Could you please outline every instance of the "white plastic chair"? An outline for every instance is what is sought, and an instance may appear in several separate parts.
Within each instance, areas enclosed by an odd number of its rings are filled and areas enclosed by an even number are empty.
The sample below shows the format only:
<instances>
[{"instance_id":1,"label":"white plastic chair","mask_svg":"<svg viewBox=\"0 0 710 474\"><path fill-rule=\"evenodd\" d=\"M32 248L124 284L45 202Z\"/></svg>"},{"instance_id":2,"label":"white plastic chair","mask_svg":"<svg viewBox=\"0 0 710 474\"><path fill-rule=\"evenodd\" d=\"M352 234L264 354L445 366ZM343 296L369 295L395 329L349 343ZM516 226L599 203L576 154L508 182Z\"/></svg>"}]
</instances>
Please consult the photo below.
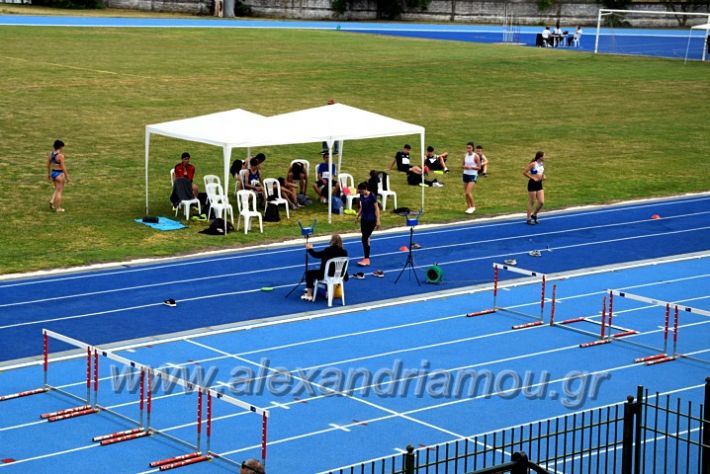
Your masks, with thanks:
<instances>
[{"instance_id":1,"label":"white plastic chair","mask_svg":"<svg viewBox=\"0 0 710 474\"><path fill-rule=\"evenodd\" d=\"M198 210L198 214L202 213L201 209L201 205L199 199L194 198L189 200L182 200L175 209L176 218L181 208L184 209L185 217L186 220L189 220L190 209L193 205L197 206ZM171 187L174 185L175 179L175 171L173 167L170 171Z\"/></svg>"},{"instance_id":2,"label":"white plastic chair","mask_svg":"<svg viewBox=\"0 0 710 474\"><path fill-rule=\"evenodd\" d=\"M249 169L241 169L239 174L235 176L235 180L234 195L236 197L239 190L245 190L246 188L245 184L249 174Z\"/></svg>"},{"instance_id":3,"label":"white plastic chair","mask_svg":"<svg viewBox=\"0 0 710 474\"><path fill-rule=\"evenodd\" d=\"M324 276L322 280L316 280L314 284L313 301L316 302L319 285L325 285L328 302L328 306L332 308L335 288L336 284L341 286L341 299L343 307L345 303L344 278L347 273L348 261L348 257L336 257L328 260L325 265Z\"/></svg>"},{"instance_id":4,"label":"white plastic chair","mask_svg":"<svg viewBox=\"0 0 710 474\"><path fill-rule=\"evenodd\" d=\"M233 225L234 224L233 213L233 207L228 201L227 196L225 195L221 184L215 183L210 183L206 185L206 192L210 206L210 214L213 214L215 218L219 217L225 219L225 221L228 215Z\"/></svg>"},{"instance_id":5,"label":"white plastic chair","mask_svg":"<svg viewBox=\"0 0 710 474\"><path fill-rule=\"evenodd\" d=\"M251 227L251 218L255 217L259 219L260 232L263 233L263 227L262 214L257 211L257 201L255 192L250 190L239 190L237 193L238 215L237 229L238 231L243 216L245 222L244 227L244 233L247 234Z\"/></svg>"},{"instance_id":6,"label":"white plastic chair","mask_svg":"<svg viewBox=\"0 0 710 474\"><path fill-rule=\"evenodd\" d=\"M217 184L221 184L221 181L219 177L215 175L205 175L203 178L204 184L206 189L208 185L213 183Z\"/></svg>"},{"instance_id":7,"label":"white plastic chair","mask_svg":"<svg viewBox=\"0 0 710 474\"><path fill-rule=\"evenodd\" d=\"M306 188L305 190L307 194L308 188L308 182L307 184L309 174L310 172L310 162L304 159L294 159L293 161L292 159L290 166L291 166L295 163L301 163L303 166L305 172L306 178ZM301 180L297 180L294 176L294 182L300 181ZM300 183L299 185L299 193L300 191Z\"/></svg>"},{"instance_id":8,"label":"white plastic chair","mask_svg":"<svg viewBox=\"0 0 710 474\"><path fill-rule=\"evenodd\" d=\"M391 196L394 200L394 208L397 209L397 193L392 190L390 183L390 178L388 174L386 177L386 191L381 180L382 179L378 179L378 195L382 197L382 211L386 210L387 198Z\"/></svg>"},{"instance_id":9,"label":"white plastic chair","mask_svg":"<svg viewBox=\"0 0 710 474\"><path fill-rule=\"evenodd\" d=\"M343 192L346 187L349 189L349 193L345 195L347 199L347 203L346 204L348 209L352 210L352 206L353 200L359 198L357 191L354 184L354 179L352 175L347 173L342 173L338 175L340 187Z\"/></svg>"},{"instance_id":10,"label":"white plastic chair","mask_svg":"<svg viewBox=\"0 0 710 474\"><path fill-rule=\"evenodd\" d=\"M278 180L273 178L267 178L263 180L263 184L266 194L265 206L265 210L269 203L280 205L284 205L287 219L290 219L289 210L289 203L286 199L282 197L280 184ZM277 196L274 198L270 198L270 196Z\"/></svg>"}]
</instances>

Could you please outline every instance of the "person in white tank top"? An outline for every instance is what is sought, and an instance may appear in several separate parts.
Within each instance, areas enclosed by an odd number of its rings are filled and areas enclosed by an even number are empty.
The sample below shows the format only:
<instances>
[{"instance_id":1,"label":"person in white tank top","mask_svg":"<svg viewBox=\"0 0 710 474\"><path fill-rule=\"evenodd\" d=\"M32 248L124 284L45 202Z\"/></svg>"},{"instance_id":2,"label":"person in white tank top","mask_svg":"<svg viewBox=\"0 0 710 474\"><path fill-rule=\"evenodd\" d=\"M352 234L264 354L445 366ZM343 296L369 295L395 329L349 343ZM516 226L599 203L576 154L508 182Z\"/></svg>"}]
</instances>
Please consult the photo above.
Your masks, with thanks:
<instances>
[{"instance_id":1,"label":"person in white tank top","mask_svg":"<svg viewBox=\"0 0 710 474\"><path fill-rule=\"evenodd\" d=\"M475 204L473 196L473 190L477 181L478 176L478 172L480 169L480 158L474 151L474 144L470 141L466 147L466 153L463 160L463 176L464 190L467 208L464 213L471 214L475 213Z\"/></svg>"},{"instance_id":2,"label":"person in white tank top","mask_svg":"<svg viewBox=\"0 0 710 474\"><path fill-rule=\"evenodd\" d=\"M527 188L528 194L527 217L527 224L534 225L538 223L538 214L544 204L544 199L543 180L545 179L544 170L544 162L545 156L543 151L538 151L533 160L528 163L522 174L528 178L528 183Z\"/></svg>"}]
</instances>

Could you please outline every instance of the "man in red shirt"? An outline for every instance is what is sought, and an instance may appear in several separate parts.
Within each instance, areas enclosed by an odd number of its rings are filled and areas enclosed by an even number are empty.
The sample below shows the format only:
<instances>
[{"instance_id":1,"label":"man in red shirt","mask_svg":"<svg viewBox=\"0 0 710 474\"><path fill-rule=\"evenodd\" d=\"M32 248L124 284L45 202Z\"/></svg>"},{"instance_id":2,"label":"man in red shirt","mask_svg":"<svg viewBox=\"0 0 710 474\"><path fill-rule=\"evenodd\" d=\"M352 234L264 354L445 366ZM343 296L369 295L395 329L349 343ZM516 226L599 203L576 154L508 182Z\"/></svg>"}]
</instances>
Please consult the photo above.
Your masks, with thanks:
<instances>
[{"instance_id":1,"label":"man in red shirt","mask_svg":"<svg viewBox=\"0 0 710 474\"><path fill-rule=\"evenodd\" d=\"M192 183L193 194L197 199L199 191L198 187L193 181L195 173L195 167L190 164L190 160L191 156L188 152L183 152L181 156L181 162L176 165L174 169L175 173L175 179L185 178Z\"/></svg>"}]
</instances>

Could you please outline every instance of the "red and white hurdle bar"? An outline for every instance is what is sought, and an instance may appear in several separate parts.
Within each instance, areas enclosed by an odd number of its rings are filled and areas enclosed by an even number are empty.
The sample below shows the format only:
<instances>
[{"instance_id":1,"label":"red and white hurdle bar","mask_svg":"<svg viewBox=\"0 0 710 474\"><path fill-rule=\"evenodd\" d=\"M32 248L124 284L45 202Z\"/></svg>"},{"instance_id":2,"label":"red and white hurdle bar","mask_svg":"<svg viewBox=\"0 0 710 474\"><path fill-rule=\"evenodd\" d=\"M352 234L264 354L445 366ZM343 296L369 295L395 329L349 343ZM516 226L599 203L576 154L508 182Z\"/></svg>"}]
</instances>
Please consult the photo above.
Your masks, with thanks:
<instances>
[{"instance_id":1,"label":"red and white hurdle bar","mask_svg":"<svg viewBox=\"0 0 710 474\"><path fill-rule=\"evenodd\" d=\"M90 345L78 340L47 330L43 330L43 374L45 389L59 392L72 398L81 401L83 405L67 409L41 414L40 418L52 422L75 418L81 416L97 413L101 410L98 406L98 353L97 349ZM62 389L49 385L48 380L49 356L49 338L55 339L75 347L86 350L86 385L87 393L85 399ZM93 394L93 403L92 400L92 380L94 389Z\"/></svg>"},{"instance_id":2,"label":"red and white hurdle bar","mask_svg":"<svg viewBox=\"0 0 710 474\"><path fill-rule=\"evenodd\" d=\"M145 372L148 377L149 385L152 378L151 374L161 379L184 388L189 392L198 391L197 422L197 445L190 445L181 440L161 431L151 430L151 433L161 435L190 446L195 452L180 456L189 456L185 458L169 458L158 461L161 466L150 466L166 470L197 463L214 457L239 467L240 464L211 451L210 446L212 431L212 398L224 401L232 405L251 412L262 415L262 464L266 464L266 452L267 440L266 436L269 411L209 388L198 386L191 382L171 374L164 370L152 368L131 360L107 350L102 350L100 354L109 359ZM207 398L207 449L203 455L201 451L201 433L203 421L202 416L202 399L205 394ZM150 408L148 408L147 414L148 418L147 426L150 426ZM147 404L150 407L150 396Z\"/></svg>"},{"instance_id":3,"label":"red and white hurdle bar","mask_svg":"<svg viewBox=\"0 0 710 474\"><path fill-rule=\"evenodd\" d=\"M27 392L43 393L39 391L55 390L85 403L85 405L54 413L44 414L43 418L59 417L55 421L97 412L100 410L115 415L140 426L137 428L95 437L94 441L106 445L138 438L154 434L160 435L196 450L197 456L191 453L180 459L169 458L165 464L170 467L160 466L162 471L191 464L214 457L236 466L240 464L210 451L210 442L212 431L212 397L216 398L243 409L262 415L262 464L266 464L267 428L269 411L208 388L202 387L160 369L155 369L118 355L110 351L95 347L78 340L44 329L43 333L44 345L44 379L46 387ZM198 405L197 442L196 446L164 432L150 428L151 418L152 392L153 375L162 380L166 380L189 391L195 390L199 393ZM141 378L140 422L107 408L98 405L98 394L99 380L98 359L99 355L140 370ZM48 384L48 367L49 337L59 340L73 346L87 349L87 398L85 399ZM202 421L202 395L207 394L207 450L205 455L200 453ZM92 406L90 397L92 381L93 374L94 400ZM143 411L145 405L146 411L146 423L143 427ZM202 456L207 459L196 459ZM148 386L146 395L145 384Z\"/></svg>"},{"instance_id":4,"label":"red and white hurdle bar","mask_svg":"<svg viewBox=\"0 0 710 474\"><path fill-rule=\"evenodd\" d=\"M608 292L608 313L607 310L607 295L603 296L602 303L601 318L599 339L593 341L580 344L579 348L586 348L609 343L615 340L639 334L637 331L614 325L613 322L613 312L614 296L610 289ZM596 320L586 319L589 323L597 324ZM648 348L648 346L638 343L632 343L635 345ZM621 332L613 332L614 328Z\"/></svg>"},{"instance_id":5,"label":"red and white hurdle bar","mask_svg":"<svg viewBox=\"0 0 710 474\"><path fill-rule=\"evenodd\" d=\"M498 311L504 311L509 313L527 317L535 318L535 322L526 323L512 326L512 329L523 329L538 326L544 324L544 316L546 285L546 275L543 273L524 269L504 264L493 263L494 276L493 287L493 308L470 313L465 316L470 317L476 317L494 313ZM497 305L500 282L500 270L508 271L529 277L539 279L541 284L540 312L538 317L506 307L500 307Z\"/></svg>"},{"instance_id":6,"label":"red and white hurdle bar","mask_svg":"<svg viewBox=\"0 0 710 474\"><path fill-rule=\"evenodd\" d=\"M648 304L665 308L664 327L664 338L663 351L650 356L634 359L638 363L644 363L647 365L653 365L677 359L679 357L687 357L678 353L678 341L680 313L690 313L710 317L710 311L692 307L680 304L647 297L619 290L609 290L610 295L621 297ZM672 313L673 315L673 349L670 355L668 353L668 343L670 328L670 318ZM702 363L707 361L700 360Z\"/></svg>"}]
</instances>

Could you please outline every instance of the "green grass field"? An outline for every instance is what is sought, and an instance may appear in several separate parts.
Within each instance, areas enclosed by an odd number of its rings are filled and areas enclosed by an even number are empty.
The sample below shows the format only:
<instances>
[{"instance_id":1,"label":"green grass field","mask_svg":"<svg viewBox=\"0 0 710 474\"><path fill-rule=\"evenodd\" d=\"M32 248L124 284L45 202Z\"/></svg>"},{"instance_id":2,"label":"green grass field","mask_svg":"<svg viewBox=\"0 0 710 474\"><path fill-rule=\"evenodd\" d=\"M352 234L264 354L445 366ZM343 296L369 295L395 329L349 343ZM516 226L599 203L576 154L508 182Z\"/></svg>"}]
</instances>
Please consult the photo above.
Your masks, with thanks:
<instances>
[{"instance_id":1,"label":"green grass field","mask_svg":"<svg viewBox=\"0 0 710 474\"><path fill-rule=\"evenodd\" d=\"M318 204L292 214L292 220L266 226L264 234L235 233L226 238L201 235L204 223L190 223L187 230L159 233L132 221L144 214L144 125L239 107L266 115L321 105L329 98L427 127L427 142L452 154L445 188L427 190L425 223L465 220L460 170L466 141L482 142L490 161L490 178L479 180L475 218L525 210L526 196L522 169L538 148L546 151L546 194L548 209L710 190L710 161L707 144L709 111L702 105L710 93L709 65L668 60L604 56L508 46L391 38L346 33L273 30L32 28L0 27L0 54L3 76L0 86L0 175L7 189L0 205L2 212L0 274L271 242L297 237L296 219L325 221L325 206ZM200 183L204 174L221 174L221 149L156 136L151 145L151 213L171 216L169 171L184 150L191 151ZM362 180L370 169L388 167L396 150L406 141L418 142L415 137L345 142L344 169ZM63 216L48 212L51 187L46 178L46 157L55 138L66 141L65 153L72 181L66 188ZM266 149L265 176L283 176L291 159L302 158L318 163L320 144ZM419 187L406 187L403 175L391 176L401 206L418 207ZM332 225L319 225L319 233L356 230L354 218L335 216ZM389 227L402 224L399 216L387 214L383 223Z\"/></svg>"}]
</instances>

